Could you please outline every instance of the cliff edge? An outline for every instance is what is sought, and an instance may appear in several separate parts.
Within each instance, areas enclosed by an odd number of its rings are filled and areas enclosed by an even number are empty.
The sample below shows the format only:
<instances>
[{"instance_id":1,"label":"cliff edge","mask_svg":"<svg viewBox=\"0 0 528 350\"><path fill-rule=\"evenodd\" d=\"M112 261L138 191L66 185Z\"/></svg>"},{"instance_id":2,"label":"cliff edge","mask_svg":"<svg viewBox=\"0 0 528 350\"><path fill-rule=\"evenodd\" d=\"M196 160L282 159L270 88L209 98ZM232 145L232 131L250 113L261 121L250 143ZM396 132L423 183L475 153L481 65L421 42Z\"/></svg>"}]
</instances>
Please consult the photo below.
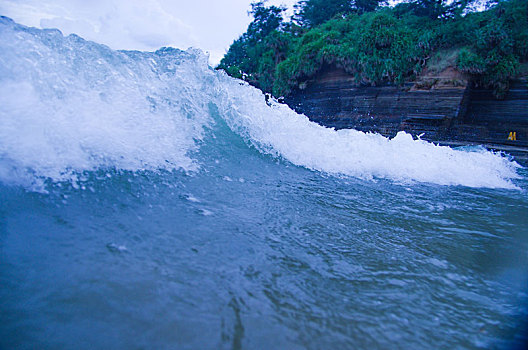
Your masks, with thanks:
<instances>
[{"instance_id":1,"label":"cliff edge","mask_svg":"<svg viewBox=\"0 0 528 350\"><path fill-rule=\"evenodd\" d=\"M524 77L511 81L509 90L501 100L497 99L491 89L479 87L472 83L470 77L449 66L436 69L426 68L416 80L400 86L389 85L383 86L363 86L355 81L355 78L336 66L326 66L313 78L300 84L284 101L298 112L306 115L313 121L325 126L338 129L351 128L367 132L375 132L391 138L399 131L405 131L426 140L455 146L460 145L481 144L493 149L505 151L514 155L523 163L528 163L528 79Z\"/></svg>"}]
</instances>

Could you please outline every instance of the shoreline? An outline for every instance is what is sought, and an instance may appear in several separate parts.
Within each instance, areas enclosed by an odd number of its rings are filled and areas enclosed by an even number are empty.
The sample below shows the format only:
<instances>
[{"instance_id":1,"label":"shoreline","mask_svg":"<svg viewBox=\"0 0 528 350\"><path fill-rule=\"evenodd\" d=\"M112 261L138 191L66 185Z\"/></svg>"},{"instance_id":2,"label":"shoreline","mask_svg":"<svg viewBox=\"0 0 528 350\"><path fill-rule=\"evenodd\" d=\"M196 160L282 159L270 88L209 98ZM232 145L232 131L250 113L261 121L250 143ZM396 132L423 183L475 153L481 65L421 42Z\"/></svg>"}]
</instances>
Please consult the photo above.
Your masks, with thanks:
<instances>
[{"instance_id":1,"label":"shoreline","mask_svg":"<svg viewBox=\"0 0 528 350\"><path fill-rule=\"evenodd\" d=\"M510 89L503 99L496 99L491 89L475 87L469 80L453 79L452 72L436 78L437 84L423 89L423 81L418 79L401 86L357 86L344 70L332 66L326 69L284 99L285 103L294 110L305 115L311 120L321 125L338 129L352 128L364 132L375 132L387 137L394 137L398 131L404 131L427 141L452 146L481 145L488 149L504 152L511 155L523 166L528 166L528 76L511 81Z\"/></svg>"}]
</instances>

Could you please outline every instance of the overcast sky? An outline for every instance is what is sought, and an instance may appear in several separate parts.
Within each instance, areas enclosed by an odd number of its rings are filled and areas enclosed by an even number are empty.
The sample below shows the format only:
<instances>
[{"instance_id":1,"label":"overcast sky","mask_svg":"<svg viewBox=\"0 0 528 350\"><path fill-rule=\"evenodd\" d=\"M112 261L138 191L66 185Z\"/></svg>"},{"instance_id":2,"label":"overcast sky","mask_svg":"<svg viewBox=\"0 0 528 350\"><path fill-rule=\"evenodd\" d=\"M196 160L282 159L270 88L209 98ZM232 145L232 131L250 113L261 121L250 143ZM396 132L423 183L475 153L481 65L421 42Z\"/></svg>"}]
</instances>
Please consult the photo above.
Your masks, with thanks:
<instances>
[{"instance_id":1,"label":"overcast sky","mask_svg":"<svg viewBox=\"0 0 528 350\"><path fill-rule=\"evenodd\" d=\"M155 50L163 46L171 46L183 49L190 47L197 47L210 53L210 63L216 65L234 39L238 38L245 30L251 19L247 13L253 0L0 0L0 14L9 17L22 24L42 28L58 28L66 35L74 32L86 39L105 44L115 49ZM267 4L284 5L291 9L296 0L269 0Z\"/></svg>"}]
</instances>

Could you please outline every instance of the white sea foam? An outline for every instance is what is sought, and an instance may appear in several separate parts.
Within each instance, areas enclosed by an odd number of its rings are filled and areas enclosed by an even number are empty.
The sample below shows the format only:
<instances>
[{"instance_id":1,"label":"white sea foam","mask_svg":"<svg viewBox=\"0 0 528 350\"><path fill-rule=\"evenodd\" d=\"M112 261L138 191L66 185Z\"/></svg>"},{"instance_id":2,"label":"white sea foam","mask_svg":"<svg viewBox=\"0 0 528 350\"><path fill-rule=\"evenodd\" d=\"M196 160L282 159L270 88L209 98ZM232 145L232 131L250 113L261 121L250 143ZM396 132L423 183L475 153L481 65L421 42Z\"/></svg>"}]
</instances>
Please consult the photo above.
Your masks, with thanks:
<instances>
[{"instance_id":1,"label":"white sea foam","mask_svg":"<svg viewBox=\"0 0 528 350\"><path fill-rule=\"evenodd\" d=\"M200 76L193 71L207 69L207 59L201 54L170 49L161 50L155 53L119 52L74 36L63 37L59 31L30 29L3 18L0 22L0 180L30 182L36 179L73 180L76 173L103 168L113 168L127 170L154 169L196 169L196 164L187 153L196 148L195 140L201 139L204 126L208 120L207 103L192 95L200 93L200 86L205 80L194 81L188 77Z\"/></svg>"},{"instance_id":2,"label":"white sea foam","mask_svg":"<svg viewBox=\"0 0 528 350\"><path fill-rule=\"evenodd\" d=\"M520 178L517 172L519 165L500 155L481 149L471 150L459 150L444 146L440 146L421 140L414 140L411 135L401 132L391 140L378 134L360 132L352 129L336 130L322 127L297 114L285 105L275 103L270 107L264 102L260 91L228 77L224 75L222 84L227 90L222 112L232 129L239 133L252 142L260 151L284 158L297 165L328 173L345 175L368 179L377 178L386 178L401 182L419 181L443 185L462 185L471 187L516 188L510 180Z\"/></svg>"},{"instance_id":3,"label":"white sea foam","mask_svg":"<svg viewBox=\"0 0 528 350\"><path fill-rule=\"evenodd\" d=\"M20 26L5 18L0 18L0 180L9 183L21 183L33 186L43 179L76 181L78 174L84 171L111 168L134 171L140 170L179 169L194 171L199 168L199 141L204 139L204 129L214 123L211 111L211 105L233 130L262 152L286 159L296 165L327 173L365 178L386 178L398 181L418 181L446 185L461 185L477 187L513 187L510 180L518 177L516 170L518 165L498 155L485 151L471 152L436 146L403 133L390 140L378 135L349 130L337 131L319 126L281 104L267 105L260 91L207 66L207 57L196 50L182 51L171 49L162 49L154 53L114 51L102 45L86 41L76 36L63 37L60 32L53 30L39 30Z\"/></svg>"}]
</instances>

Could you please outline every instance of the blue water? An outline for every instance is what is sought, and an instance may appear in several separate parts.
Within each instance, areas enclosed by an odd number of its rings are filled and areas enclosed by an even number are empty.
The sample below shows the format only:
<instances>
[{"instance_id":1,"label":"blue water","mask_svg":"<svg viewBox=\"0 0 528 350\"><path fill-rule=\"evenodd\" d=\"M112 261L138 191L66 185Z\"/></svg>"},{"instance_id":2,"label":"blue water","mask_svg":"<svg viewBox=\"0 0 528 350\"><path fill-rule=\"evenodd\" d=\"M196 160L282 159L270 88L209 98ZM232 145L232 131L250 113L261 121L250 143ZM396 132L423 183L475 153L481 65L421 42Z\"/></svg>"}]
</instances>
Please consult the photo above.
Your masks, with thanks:
<instances>
[{"instance_id":1,"label":"blue water","mask_svg":"<svg viewBox=\"0 0 528 350\"><path fill-rule=\"evenodd\" d=\"M27 28L2 17L0 31L0 349L235 349L508 348L524 344L528 306L528 171L506 157L477 148L461 150L435 146L400 133L394 140L350 130L336 131L318 126L280 104L266 105L262 93L207 66L207 58L198 51L160 50L153 53L118 51L55 31Z\"/></svg>"}]
</instances>

